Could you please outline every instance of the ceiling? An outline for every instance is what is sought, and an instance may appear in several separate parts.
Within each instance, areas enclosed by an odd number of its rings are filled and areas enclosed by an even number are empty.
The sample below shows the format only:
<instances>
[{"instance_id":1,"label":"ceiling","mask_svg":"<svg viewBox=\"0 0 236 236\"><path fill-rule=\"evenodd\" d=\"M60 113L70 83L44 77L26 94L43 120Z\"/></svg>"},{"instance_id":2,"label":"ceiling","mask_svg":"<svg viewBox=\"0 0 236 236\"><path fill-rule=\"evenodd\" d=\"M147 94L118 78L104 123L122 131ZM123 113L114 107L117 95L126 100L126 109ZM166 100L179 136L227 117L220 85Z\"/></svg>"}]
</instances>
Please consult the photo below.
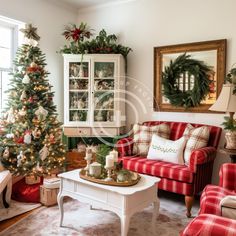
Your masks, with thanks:
<instances>
[{"instance_id":1,"label":"ceiling","mask_svg":"<svg viewBox=\"0 0 236 236\"><path fill-rule=\"evenodd\" d=\"M70 7L72 7L78 9L91 7L95 6L100 5L111 3L122 2L126 2L123 0L124 1L118 0L57 0L58 3L59 1L65 5L65 4L69 6Z\"/></svg>"}]
</instances>

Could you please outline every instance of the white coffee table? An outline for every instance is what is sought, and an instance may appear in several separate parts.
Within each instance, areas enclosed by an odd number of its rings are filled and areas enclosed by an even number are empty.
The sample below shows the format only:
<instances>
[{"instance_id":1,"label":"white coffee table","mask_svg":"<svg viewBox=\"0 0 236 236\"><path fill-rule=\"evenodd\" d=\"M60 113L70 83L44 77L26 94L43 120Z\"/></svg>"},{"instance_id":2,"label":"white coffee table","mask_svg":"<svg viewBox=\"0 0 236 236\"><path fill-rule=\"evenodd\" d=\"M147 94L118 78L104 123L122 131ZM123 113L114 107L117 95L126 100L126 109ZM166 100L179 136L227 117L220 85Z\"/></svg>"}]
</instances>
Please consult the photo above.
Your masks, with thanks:
<instances>
[{"instance_id":1,"label":"white coffee table","mask_svg":"<svg viewBox=\"0 0 236 236\"><path fill-rule=\"evenodd\" d=\"M141 177L140 181L136 185L127 187L121 187L105 185L90 182L79 177L79 169L67 172L58 175L61 179L60 190L57 199L61 216L60 221L60 226L62 226L63 218L64 214L63 205L63 196L69 196L82 202L90 204L91 207L99 208L111 211L115 213L120 217L121 223L121 236L126 236L128 232L130 219L133 214L144 209L146 207L153 203L154 208L153 209L152 226L154 231L154 226L156 218L159 212L159 200L157 196L157 185L160 180L159 178L145 175L140 175Z\"/></svg>"}]
</instances>

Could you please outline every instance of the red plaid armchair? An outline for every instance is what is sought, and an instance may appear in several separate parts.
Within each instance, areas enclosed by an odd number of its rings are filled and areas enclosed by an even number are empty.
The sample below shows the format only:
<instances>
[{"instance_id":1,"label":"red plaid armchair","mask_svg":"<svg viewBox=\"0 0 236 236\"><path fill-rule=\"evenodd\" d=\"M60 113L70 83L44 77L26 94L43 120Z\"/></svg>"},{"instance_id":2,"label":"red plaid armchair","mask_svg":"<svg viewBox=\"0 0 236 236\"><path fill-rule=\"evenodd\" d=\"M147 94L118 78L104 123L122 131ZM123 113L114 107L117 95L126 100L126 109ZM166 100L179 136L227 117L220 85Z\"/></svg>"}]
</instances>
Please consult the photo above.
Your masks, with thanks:
<instances>
[{"instance_id":1,"label":"red plaid armchair","mask_svg":"<svg viewBox=\"0 0 236 236\"><path fill-rule=\"evenodd\" d=\"M193 151L190 158L190 162L189 166L176 164L167 162L147 159L145 156L134 156L132 152L133 148L133 142L131 137L122 139L117 142L117 149L123 161L124 168L144 174L160 177L161 179L158 185L160 189L176 193L185 195L185 201L187 209L187 216L190 217L194 196L203 190L205 186L211 182L213 163L216 155L216 151L219 141L221 133L221 127L209 126L210 130L210 135L207 147L206 147ZM151 126L163 123L169 124L171 130L170 137L171 140L176 140L182 137L184 131L188 123L178 122L149 121L142 124L144 125ZM195 127L203 126L200 124L191 124Z\"/></svg>"},{"instance_id":2,"label":"red plaid armchair","mask_svg":"<svg viewBox=\"0 0 236 236\"><path fill-rule=\"evenodd\" d=\"M223 212L224 207L221 200L227 196L236 196L236 164L226 163L221 166L220 173L220 179L219 186L212 185L208 185L205 187L200 200L200 205L199 216L190 222L181 234L183 236L198 236L202 235L213 236L236 236L236 219L231 219L227 217L222 216L226 212ZM231 211L236 211L233 206L225 206Z\"/></svg>"}]
</instances>

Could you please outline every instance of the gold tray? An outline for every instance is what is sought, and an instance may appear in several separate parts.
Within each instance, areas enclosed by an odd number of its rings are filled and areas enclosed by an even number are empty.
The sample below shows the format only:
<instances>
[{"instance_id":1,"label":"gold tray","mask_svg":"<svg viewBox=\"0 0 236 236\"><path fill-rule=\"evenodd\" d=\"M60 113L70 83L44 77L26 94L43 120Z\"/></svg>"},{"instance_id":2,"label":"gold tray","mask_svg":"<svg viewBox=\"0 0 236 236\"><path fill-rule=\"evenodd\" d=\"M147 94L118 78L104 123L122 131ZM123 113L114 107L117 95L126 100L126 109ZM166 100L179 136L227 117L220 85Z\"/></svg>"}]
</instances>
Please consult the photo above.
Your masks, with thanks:
<instances>
[{"instance_id":1,"label":"gold tray","mask_svg":"<svg viewBox=\"0 0 236 236\"><path fill-rule=\"evenodd\" d=\"M79 174L82 179L96 183L101 184L113 186L124 186L122 187L131 186L137 184L141 178L140 174L139 176L138 174L138 178L135 180L128 181L124 182L116 182L115 180L113 181L106 181L103 179L98 179L91 176L87 176L86 173L87 172L83 169L82 169Z\"/></svg>"}]
</instances>

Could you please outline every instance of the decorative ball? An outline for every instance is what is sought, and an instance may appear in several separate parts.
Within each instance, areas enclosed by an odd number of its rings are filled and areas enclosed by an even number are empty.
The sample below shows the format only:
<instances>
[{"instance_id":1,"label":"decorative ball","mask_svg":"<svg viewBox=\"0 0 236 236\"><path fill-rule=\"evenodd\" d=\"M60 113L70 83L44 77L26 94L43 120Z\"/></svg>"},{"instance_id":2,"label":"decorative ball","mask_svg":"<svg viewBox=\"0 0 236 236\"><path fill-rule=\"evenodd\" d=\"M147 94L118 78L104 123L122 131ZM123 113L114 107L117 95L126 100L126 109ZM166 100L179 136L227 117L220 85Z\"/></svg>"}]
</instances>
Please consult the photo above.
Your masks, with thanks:
<instances>
[{"instance_id":1,"label":"decorative ball","mask_svg":"<svg viewBox=\"0 0 236 236\"><path fill-rule=\"evenodd\" d=\"M30 79L27 73L22 80L22 83L25 84L29 84L30 83Z\"/></svg>"},{"instance_id":2,"label":"decorative ball","mask_svg":"<svg viewBox=\"0 0 236 236\"><path fill-rule=\"evenodd\" d=\"M34 62L33 61L30 65L30 67L38 67L38 65Z\"/></svg>"}]
</instances>

